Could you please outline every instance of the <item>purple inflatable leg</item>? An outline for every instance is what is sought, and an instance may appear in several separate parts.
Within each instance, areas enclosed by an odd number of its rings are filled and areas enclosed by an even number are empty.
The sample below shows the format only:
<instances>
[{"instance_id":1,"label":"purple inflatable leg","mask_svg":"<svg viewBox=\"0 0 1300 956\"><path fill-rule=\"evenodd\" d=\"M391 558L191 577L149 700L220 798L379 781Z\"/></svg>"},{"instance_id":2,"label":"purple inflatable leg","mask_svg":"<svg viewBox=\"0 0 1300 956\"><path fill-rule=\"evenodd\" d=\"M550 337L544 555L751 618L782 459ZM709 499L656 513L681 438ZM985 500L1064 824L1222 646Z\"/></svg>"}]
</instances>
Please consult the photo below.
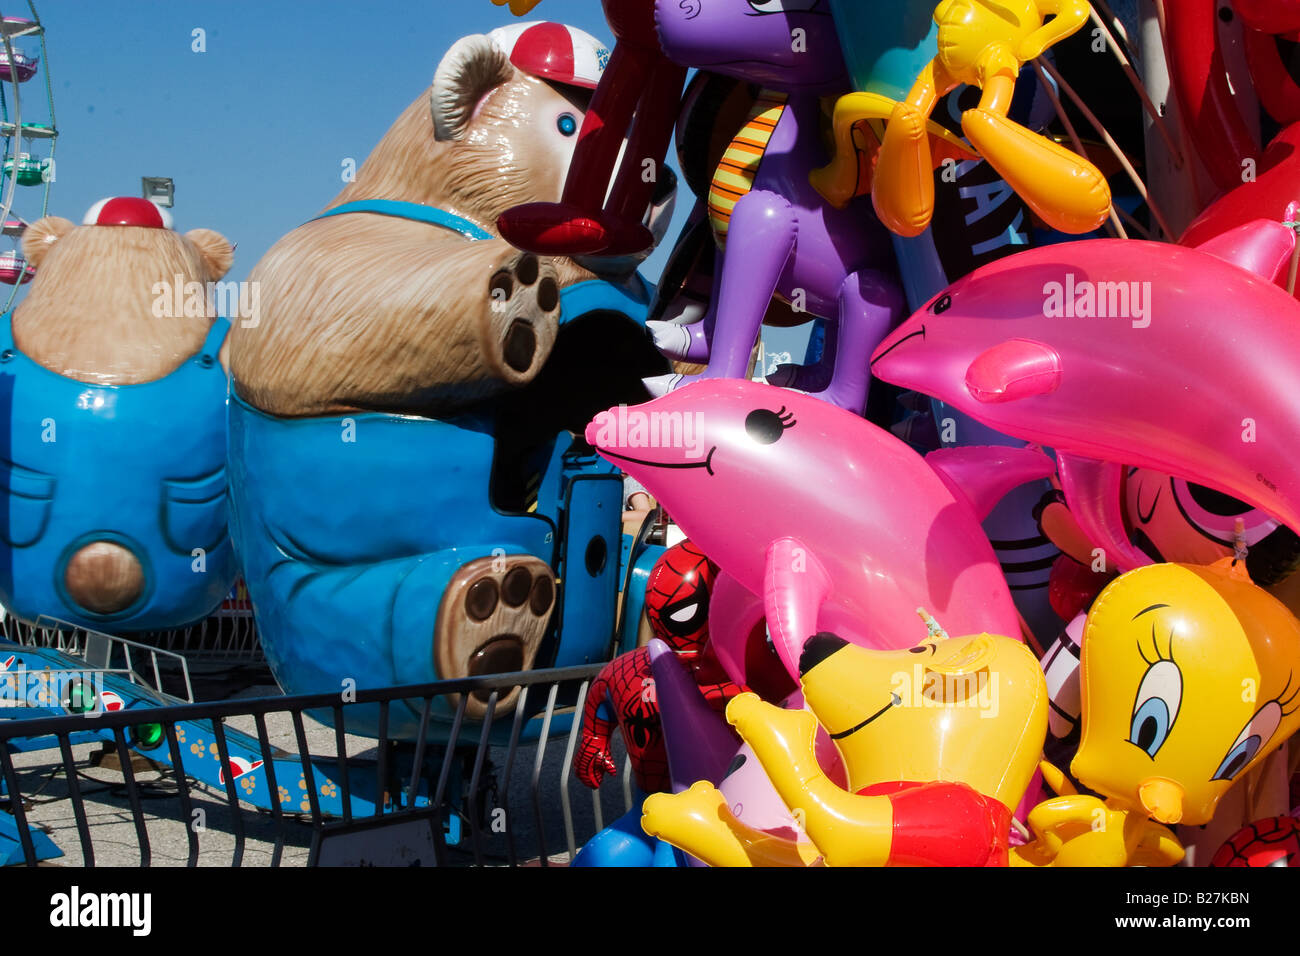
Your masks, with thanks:
<instances>
[{"instance_id":1,"label":"purple inflatable leg","mask_svg":"<svg viewBox=\"0 0 1300 956\"><path fill-rule=\"evenodd\" d=\"M818 396L835 405L861 415L865 409L870 383L870 357L876 347L900 319L903 307L902 293L895 281L885 274L874 270L862 270L846 278L839 291L839 332L834 361L834 373L830 386Z\"/></svg>"},{"instance_id":2,"label":"purple inflatable leg","mask_svg":"<svg viewBox=\"0 0 1300 956\"><path fill-rule=\"evenodd\" d=\"M720 261L721 282L711 308L718 314L711 341L709 366L700 378L745 378L762 322L781 277L794 251L797 233L796 212L790 202L778 194L757 189L743 197L735 206L730 223L727 248ZM672 374L643 380L651 394L658 396L688 383L697 377Z\"/></svg>"},{"instance_id":3,"label":"purple inflatable leg","mask_svg":"<svg viewBox=\"0 0 1300 956\"><path fill-rule=\"evenodd\" d=\"M874 270L863 270L846 277L838 293L839 321L826 324L824 352L818 362L808 365L781 365L767 379L768 383L816 394L824 400L858 414L865 410L870 384L869 362L871 353L900 319L903 307L903 296L895 281L885 274Z\"/></svg>"},{"instance_id":4,"label":"purple inflatable leg","mask_svg":"<svg viewBox=\"0 0 1300 956\"><path fill-rule=\"evenodd\" d=\"M838 323L826 322L823 333L824 337L821 354L816 362L808 364L781 364L766 379L768 384L795 389L808 393L818 393L829 387L834 372L838 333Z\"/></svg>"},{"instance_id":5,"label":"purple inflatable leg","mask_svg":"<svg viewBox=\"0 0 1300 956\"><path fill-rule=\"evenodd\" d=\"M728 232L728 244L722 260L722 277L718 306L718 321L715 328L709 367L703 375L707 378L745 378L753 348L758 337L763 318L795 246L797 235L796 213L790 202L778 194L766 191L754 191L742 198L735 207Z\"/></svg>"}]
</instances>

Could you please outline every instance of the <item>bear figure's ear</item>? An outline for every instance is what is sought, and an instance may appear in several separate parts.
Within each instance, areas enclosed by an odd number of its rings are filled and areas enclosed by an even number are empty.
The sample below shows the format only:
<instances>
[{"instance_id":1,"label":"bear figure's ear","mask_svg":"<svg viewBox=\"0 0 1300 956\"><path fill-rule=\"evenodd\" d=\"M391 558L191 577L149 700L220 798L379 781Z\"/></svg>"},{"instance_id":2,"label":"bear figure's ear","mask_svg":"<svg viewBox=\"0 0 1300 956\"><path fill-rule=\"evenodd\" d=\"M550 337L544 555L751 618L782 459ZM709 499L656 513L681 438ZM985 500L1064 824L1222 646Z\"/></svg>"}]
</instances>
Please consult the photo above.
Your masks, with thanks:
<instances>
[{"instance_id":1,"label":"bear figure's ear","mask_svg":"<svg viewBox=\"0 0 1300 956\"><path fill-rule=\"evenodd\" d=\"M197 248L206 274L206 281L215 281L221 279L229 270L233 261L234 250L230 242L218 232L203 227L186 232L184 238Z\"/></svg>"},{"instance_id":2,"label":"bear figure's ear","mask_svg":"<svg viewBox=\"0 0 1300 956\"><path fill-rule=\"evenodd\" d=\"M478 34L460 38L444 56L436 71L430 95L430 103L436 139L440 141L457 140L464 136L476 108L482 99L495 88L510 79L514 71L508 57L487 35Z\"/></svg>"},{"instance_id":3,"label":"bear figure's ear","mask_svg":"<svg viewBox=\"0 0 1300 956\"><path fill-rule=\"evenodd\" d=\"M29 225L23 234L22 245L23 256L32 268L38 268L49 250L56 242L75 228L75 224L65 218L54 216L46 216Z\"/></svg>"}]
</instances>

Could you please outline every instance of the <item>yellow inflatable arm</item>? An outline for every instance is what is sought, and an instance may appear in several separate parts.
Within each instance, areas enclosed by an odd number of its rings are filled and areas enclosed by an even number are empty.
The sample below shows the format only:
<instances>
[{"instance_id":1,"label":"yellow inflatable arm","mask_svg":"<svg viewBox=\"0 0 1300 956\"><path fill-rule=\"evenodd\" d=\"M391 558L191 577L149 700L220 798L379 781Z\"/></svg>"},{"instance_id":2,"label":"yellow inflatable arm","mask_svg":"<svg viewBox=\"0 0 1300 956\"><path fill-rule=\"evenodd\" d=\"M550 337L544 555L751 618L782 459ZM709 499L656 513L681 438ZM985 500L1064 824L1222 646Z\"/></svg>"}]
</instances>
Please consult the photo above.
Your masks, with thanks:
<instances>
[{"instance_id":1,"label":"yellow inflatable arm","mask_svg":"<svg viewBox=\"0 0 1300 956\"><path fill-rule=\"evenodd\" d=\"M709 783L701 781L680 794L653 794L643 804L642 826L646 833L673 845L711 866L799 867L812 865L819 858L815 848L807 841L793 841L749 827L734 816L721 793Z\"/></svg>"},{"instance_id":2,"label":"yellow inflatable arm","mask_svg":"<svg viewBox=\"0 0 1300 956\"><path fill-rule=\"evenodd\" d=\"M816 758L814 747L817 720L806 710L786 710L765 702L751 692L734 697L726 709L727 719L754 752L776 790L829 866L883 866L888 861L892 842L893 810L887 797L859 796L843 790L826 777Z\"/></svg>"},{"instance_id":3,"label":"yellow inflatable arm","mask_svg":"<svg viewBox=\"0 0 1300 956\"><path fill-rule=\"evenodd\" d=\"M1090 4L1084 0L1037 0L1037 6L1044 16L1055 14L1054 18L1033 32L1023 40L1016 52L1017 57L1022 61L1030 61L1041 55L1046 49L1070 36L1083 26L1090 16Z\"/></svg>"}]
</instances>

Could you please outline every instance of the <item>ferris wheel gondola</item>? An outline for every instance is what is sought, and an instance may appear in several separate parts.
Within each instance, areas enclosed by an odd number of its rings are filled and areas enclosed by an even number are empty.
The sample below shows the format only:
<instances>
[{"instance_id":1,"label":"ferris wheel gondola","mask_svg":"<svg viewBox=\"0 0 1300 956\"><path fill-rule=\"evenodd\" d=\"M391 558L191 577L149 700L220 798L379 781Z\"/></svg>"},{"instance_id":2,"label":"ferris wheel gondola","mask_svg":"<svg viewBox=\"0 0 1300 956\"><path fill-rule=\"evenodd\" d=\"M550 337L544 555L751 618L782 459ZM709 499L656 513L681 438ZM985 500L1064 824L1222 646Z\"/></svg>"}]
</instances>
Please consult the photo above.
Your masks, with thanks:
<instances>
[{"instance_id":1,"label":"ferris wheel gondola","mask_svg":"<svg viewBox=\"0 0 1300 956\"><path fill-rule=\"evenodd\" d=\"M0 163L0 232L13 243L6 248L0 245L0 282L12 287L2 310L9 311L22 285L30 281L36 271L26 263L21 251L21 237L29 222L47 214L51 187L55 179L55 149L57 131L44 30L32 0L27 0L28 16L0 15L0 137L5 145ZM24 87L43 69L44 96L23 96Z\"/></svg>"}]
</instances>

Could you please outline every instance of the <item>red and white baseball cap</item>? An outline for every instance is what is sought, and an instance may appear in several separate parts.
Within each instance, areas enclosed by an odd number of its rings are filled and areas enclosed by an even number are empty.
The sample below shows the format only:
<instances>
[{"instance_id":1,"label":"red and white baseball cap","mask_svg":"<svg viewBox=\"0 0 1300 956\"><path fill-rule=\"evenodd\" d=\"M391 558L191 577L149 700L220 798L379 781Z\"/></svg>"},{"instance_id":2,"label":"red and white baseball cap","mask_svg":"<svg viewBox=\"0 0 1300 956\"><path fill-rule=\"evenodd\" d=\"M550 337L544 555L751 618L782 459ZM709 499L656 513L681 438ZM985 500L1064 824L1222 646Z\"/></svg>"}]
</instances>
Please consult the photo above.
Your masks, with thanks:
<instances>
[{"instance_id":1,"label":"red and white baseball cap","mask_svg":"<svg viewBox=\"0 0 1300 956\"><path fill-rule=\"evenodd\" d=\"M169 211L147 199L136 197L111 197L100 200L92 206L83 219L82 225L115 226L132 226L148 228L173 229L173 220Z\"/></svg>"},{"instance_id":2,"label":"red and white baseball cap","mask_svg":"<svg viewBox=\"0 0 1300 956\"><path fill-rule=\"evenodd\" d=\"M594 37L579 29L559 23L542 21L522 24L514 24L491 31L488 35L494 43L507 54L512 64L521 71L549 81L592 89L596 87L610 56L610 50Z\"/></svg>"}]
</instances>

